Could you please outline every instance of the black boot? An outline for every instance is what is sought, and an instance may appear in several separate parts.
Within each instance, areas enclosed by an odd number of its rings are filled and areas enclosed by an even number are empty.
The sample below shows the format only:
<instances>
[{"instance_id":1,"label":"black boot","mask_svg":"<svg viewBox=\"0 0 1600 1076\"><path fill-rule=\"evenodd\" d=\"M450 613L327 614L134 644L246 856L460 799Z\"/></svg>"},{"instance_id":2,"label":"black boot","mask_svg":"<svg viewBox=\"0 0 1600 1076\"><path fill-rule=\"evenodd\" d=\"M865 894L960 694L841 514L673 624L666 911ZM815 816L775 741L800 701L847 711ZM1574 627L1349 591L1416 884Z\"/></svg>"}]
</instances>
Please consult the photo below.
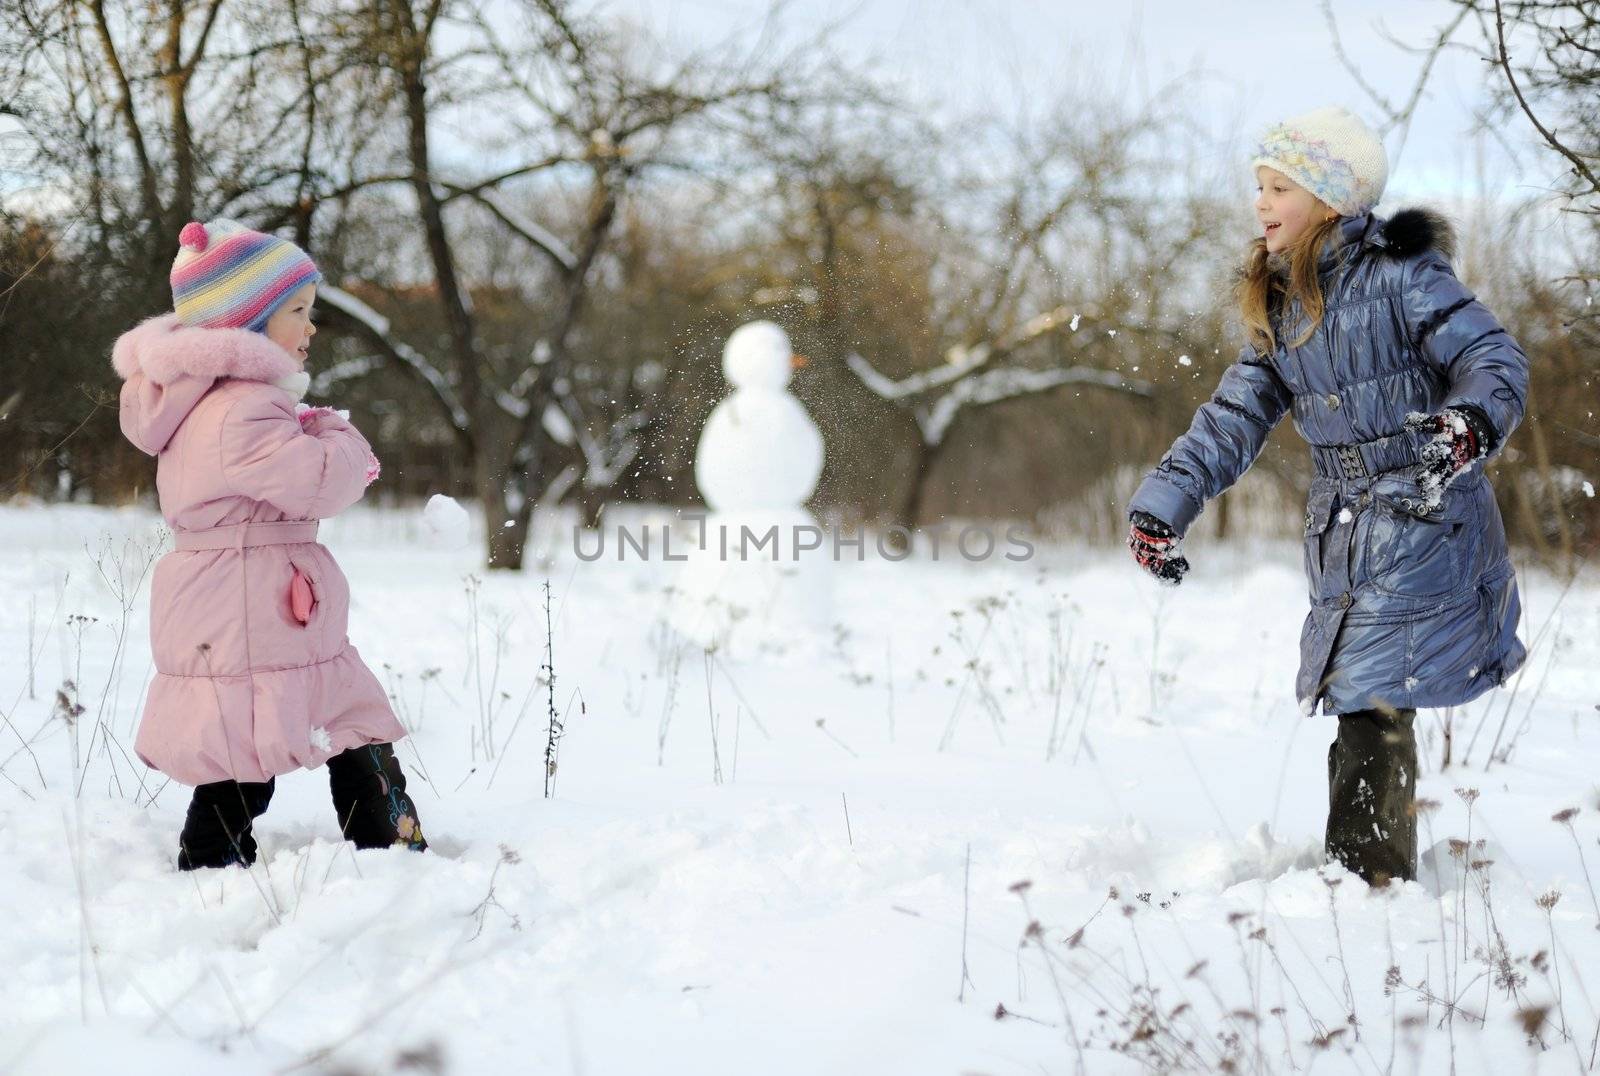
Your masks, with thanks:
<instances>
[{"instance_id":1,"label":"black boot","mask_svg":"<svg viewBox=\"0 0 1600 1076\"><path fill-rule=\"evenodd\" d=\"M1383 886L1393 879L1414 880L1416 872L1415 786L1417 774L1417 753L1413 725L1415 710L1384 711L1369 710L1339 715L1338 736L1329 749L1329 810L1325 847L1328 860L1340 862L1373 886Z\"/></svg>"},{"instance_id":2,"label":"black boot","mask_svg":"<svg viewBox=\"0 0 1600 1076\"><path fill-rule=\"evenodd\" d=\"M252 833L253 820L266 810L274 789L274 780L263 783L248 783L225 781L200 785L195 789L180 838L179 870L236 865L250 866L256 859L257 845Z\"/></svg>"},{"instance_id":3,"label":"black boot","mask_svg":"<svg viewBox=\"0 0 1600 1076\"><path fill-rule=\"evenodd\" d=\"M391 744L383 743L349 749L327 760L332 798L343 836L361 848L378 848L400 843L420 852L427 847L414 804L406 792L403 772Z\"/></svg>"}]
</instances>

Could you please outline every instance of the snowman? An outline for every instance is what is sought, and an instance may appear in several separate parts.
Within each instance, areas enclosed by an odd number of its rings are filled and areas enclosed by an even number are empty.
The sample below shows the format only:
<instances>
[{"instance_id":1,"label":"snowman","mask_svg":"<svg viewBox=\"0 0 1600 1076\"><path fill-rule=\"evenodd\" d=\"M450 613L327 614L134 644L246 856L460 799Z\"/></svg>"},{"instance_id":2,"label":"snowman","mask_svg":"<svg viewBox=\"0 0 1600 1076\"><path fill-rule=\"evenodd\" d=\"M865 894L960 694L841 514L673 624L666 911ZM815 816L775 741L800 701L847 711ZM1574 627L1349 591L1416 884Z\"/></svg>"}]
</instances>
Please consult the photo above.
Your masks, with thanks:
<instances>
[{"instance_id":1,"label":"snowman","mask_svg":"<svg viewBox=\"0 0 1600 1076\"><path fill-rule=\"evenodd\" d=\"M800 402L786 390L793 370L805 361L794 353L785 330L770 321L754 321L739 328L728 338L723 355L723 372L735 391L715 407L702 432L695 461L695 480L706 502L714 511L799 510L814 491L822 470L824 450L820 432Z\"/></svg>"},{"instance_id":2,"label":"snowman","mask_svg":"<svg viewBox=\"0 0 1600 1076\"><path fill-rule=\"evenodd\" d=\"M783 329L768 320L741 325L729 338L723 352L723 372L733 391L716 406L702 430L695 461L695 480L710 510L702 523L686 520L681 531L691 556L677 580L672 620L680 630L703 645L716 645L744 654L798 655L812 651L829 621L832 544L803 505L815 490L824 462L822 435L804 408L787 388L793 370L803 364ZM776 542L766 537L776 527Z\"/></svg>"}]
</instances>

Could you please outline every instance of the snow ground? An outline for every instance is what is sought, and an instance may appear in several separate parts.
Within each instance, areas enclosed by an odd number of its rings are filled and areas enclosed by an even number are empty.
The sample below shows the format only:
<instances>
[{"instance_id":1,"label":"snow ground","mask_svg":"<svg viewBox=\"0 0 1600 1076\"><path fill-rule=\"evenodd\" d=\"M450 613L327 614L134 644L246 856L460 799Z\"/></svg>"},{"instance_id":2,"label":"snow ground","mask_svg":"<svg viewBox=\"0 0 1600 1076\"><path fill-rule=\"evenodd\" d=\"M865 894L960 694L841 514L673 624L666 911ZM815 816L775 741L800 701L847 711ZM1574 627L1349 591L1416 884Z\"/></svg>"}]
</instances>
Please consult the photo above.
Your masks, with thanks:
<instances>
[{"instance_id":1,"label":"snow ground","mask_svg":"<svg viewBox=\"0 0 1600 1076\"><path fill-rule=\"evenodd\" d=\"M1256 1071L1567 1072L1590 1066L1600 1009L1600 924L1585 870L1600 871L1600 580L1523 576L1533 654L1521 683L1455 713L1457 759L1483 723L1467 765L1439 773L1441 714L1424 712L1424 846L1438 866L1419 883L1378 895L1336 869L1318 870L1330 718L1299 718L1290 692L1303 601L1297 549L1284 545L1193 549L1198 569L1178 592L1149 585L1118 551L1042 547L1030 563L916 560L839 566L835 628L781 653L708 656L675 637L666 619L672 564L578 560L559 536L551 565L557 705L568 714L554 799L544 799L543 573L485 576L472 549L429 549L420 512L355 511L323 529L353 582L352 640L392 690L414 735L401 750L434 853L359 852L339 843L321 774L288 774L257 830L263 853L255 869L178 874L172 864L187 793L127 759L149 662L143 590L121 612L119 562L136 577L159 520L142 510L0 508L0 714L0 1073L198 1072L879 1073L1125 1072L1169 1062ZM1561 999L1531 1043L1515 1013ZM70 679L81 717L52 716L56 691ZM1518 731L1510 761L1483 768L1505 713L1501 750ZM1452 859L1445 840L1487 841Z\"/></svg>"}]
</instances>

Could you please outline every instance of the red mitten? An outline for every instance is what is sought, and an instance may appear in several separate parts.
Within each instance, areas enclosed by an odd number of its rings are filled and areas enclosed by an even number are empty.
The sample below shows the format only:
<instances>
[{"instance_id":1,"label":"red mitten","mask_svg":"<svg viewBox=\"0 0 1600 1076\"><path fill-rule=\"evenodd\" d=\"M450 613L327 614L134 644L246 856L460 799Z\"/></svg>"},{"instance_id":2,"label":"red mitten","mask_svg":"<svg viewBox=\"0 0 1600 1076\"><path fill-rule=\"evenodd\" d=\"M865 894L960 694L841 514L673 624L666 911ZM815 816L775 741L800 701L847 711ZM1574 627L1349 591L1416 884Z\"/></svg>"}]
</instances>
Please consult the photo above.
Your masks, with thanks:
<instances>
[{"instance_id":1,"label":"red mitten","mask_svg":"<svg viewBox=\"0 0 1600 1076\"><path fill-rule=\"evenodd\" d=\"M1432 436L1421 448L1421 464L1418 476L1419 486L1423 493L1423 506L1434 510L1441 504L1444 490L1476 461L1484 459L1490 450L1492 434L1485 419L1474 408L1445 408L1434 416L1415 411L1406 417L1405 428Z\"/></svg>"},{"instance_id":2,"label":"red mitten","mask_svg":"<svg viewBox=\"0 0 1600 1076\"><path fill-rule=\"evenodd\" d=\"M349 412L324 406L311 406L300 403L295 410L303 432L315 436L328 415L348 424ZM381 465L376 456L369 451L365 476L367 486L376 481L381 472Z\"/></svg>"},{"instance_id":3,"label":"red mitten","mask_svg":"<svg viewBox=\"0 0 1600 1076\"><path fill-rule=\"evenodd\" d=\"M310 406L302 403L296 406L296 415L303 431L314 436L324 416L336 416L341 417L338 412L331 408L324 406Z\"/></svg>"},{"instance_id":4,"label":"red mitten","mask_svg":"<svg viewBox=\"0 0 1600 1076\"><path fill-rule=\"evenodd\" d=\"M1178 585L1190 569L1189 562L1180 553L1180 539L1168 524L1144 512L1133 512L1132 516L1128 544L1140 566L1163 584Z\"/></svg>"}]
</instances>

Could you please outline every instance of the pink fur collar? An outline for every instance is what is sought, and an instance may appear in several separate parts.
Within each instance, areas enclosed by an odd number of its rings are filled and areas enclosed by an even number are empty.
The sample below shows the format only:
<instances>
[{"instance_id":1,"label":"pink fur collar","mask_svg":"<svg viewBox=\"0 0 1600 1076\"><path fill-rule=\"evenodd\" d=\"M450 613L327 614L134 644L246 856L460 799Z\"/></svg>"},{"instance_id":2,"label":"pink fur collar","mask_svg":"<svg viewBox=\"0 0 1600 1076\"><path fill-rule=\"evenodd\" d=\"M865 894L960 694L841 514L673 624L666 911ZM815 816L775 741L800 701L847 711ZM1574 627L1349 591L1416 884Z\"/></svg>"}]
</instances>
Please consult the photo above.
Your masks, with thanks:
<instances>
[{"instance_id":1,"label":"pink fur collar","mask_svg":"<svg viewBox=\"0 0 1600 1076\"><path fill-rule=\"evenodd\" d=\"M182 326L176 315L170 313L146 320L120 337L114 345L112 359L115 370L125 380L140 372L152 383L167 386L185 375L214 379L227 377L270 383L298 371L298 365L290 355L263 335L246 329L211 329Z\"/></svg>"}]
</instances>

